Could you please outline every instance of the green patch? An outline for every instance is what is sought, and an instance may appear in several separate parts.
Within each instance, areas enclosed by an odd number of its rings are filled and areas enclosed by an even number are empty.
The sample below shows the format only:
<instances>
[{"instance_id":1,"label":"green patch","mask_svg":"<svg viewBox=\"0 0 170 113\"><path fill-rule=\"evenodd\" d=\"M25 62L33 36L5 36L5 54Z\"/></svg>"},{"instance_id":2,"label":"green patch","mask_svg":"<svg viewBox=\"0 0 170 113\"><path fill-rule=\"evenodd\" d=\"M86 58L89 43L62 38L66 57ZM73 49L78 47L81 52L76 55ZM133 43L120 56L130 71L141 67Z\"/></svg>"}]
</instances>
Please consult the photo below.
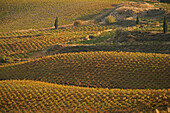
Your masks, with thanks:
<instances>
[{"instance_id":1,"label":"green patch","mask_svg":"<svg viewBox=\"0 0 170 113\"><path fill-rule=\"evenodd\" d=\"M105 41L110 38L114 37L115 35L115 29L114 31L104 32L101 34L99 35L101 36L94 36L94 38L90 40L76 41L69 42L68 44L94 44L101 43ZM90 39L91 34L89 37ZM92 34L92 36L93 36L93 35Z\"/></svg>"}]
</instances>

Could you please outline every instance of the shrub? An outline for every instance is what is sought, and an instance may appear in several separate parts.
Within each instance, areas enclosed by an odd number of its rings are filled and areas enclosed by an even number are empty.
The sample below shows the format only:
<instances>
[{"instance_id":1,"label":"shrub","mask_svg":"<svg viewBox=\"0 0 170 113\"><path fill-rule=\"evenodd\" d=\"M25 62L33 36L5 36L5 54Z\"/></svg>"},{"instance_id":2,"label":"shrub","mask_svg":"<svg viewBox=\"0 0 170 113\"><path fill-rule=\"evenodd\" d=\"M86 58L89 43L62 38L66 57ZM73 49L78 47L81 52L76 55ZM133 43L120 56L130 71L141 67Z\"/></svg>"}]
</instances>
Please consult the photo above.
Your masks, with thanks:
<instances>
[{"instance_id":1,"label":"shrub","mask_svg":"<svg viewBox=\"0 0 170 113\"><path fill-rule=\"evenodd\" d=\"M94 39L96 37L93 35L89 35L90 40L91 39Z\"/></svg>"},{"instance_id":2,"label":"shrub","mask_svg":"<svg viewBox=\"0 0 170 113\"><path fill-rule=\"evenodd\" d=\"M109 24L113 24L116 20L113 16L108 16L105 20L106 23Z\"/></svg>"},{"instance_id":3,"label":"shrub","mask_svg":"<svg viewBox=\"0 0 170 113\"><path fill-rule=\"evenodd\" d=\"M54 27L55 25L55 29L59 28L58 27L58 17L56 17Z\"/></svg>"},{"instance_id":4,"label":"shrub","mask_svg":"<svg viewBox=\"0 0 170 113\"><path fill-rule=\"evenodd\" d=\"M82 25L82 21L81 20L77 20L74 22L74 26L78 27Z\"/></svg>"}]
</instances>

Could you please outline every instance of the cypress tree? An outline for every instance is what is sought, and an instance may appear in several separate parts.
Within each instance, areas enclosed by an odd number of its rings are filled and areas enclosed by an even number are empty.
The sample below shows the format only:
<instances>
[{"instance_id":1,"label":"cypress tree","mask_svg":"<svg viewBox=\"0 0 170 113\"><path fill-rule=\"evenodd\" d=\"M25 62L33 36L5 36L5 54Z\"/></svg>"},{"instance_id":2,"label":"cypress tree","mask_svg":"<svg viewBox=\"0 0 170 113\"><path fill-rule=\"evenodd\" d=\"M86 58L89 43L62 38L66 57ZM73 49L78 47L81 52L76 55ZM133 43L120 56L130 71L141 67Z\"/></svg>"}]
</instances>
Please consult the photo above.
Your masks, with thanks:
<instances>
[{"instance_id":1,"label":"cypress tree","mask_svg":"<svg viewBox=\"0 0 170 113\"><path fill-rule=\"evenodd\" d=\"M137 14L136 23L137 24L141 23L140 22L139 17Z\"/></svg>"},{"instance_id":2,"label":"cypress tree","mask_svg":"<svg viewBox=\"0 0 170 113\"><path fill-rule=\"evenodd\" d=\"M166 33L167 33L168 29L168 25L166 16L164 16L163 28L163 32Z\"/></svg>"},{"instance_id":3,"label":"cypress tree","mask_svg":"<svg viewBox=\"0 0 170 113\"><path fill-rule=\"evenodd\" d=\"M55 29L59 28L58 27L58 17L56 17L54 27L55 25Z\"/></svg>"}]
</instances>

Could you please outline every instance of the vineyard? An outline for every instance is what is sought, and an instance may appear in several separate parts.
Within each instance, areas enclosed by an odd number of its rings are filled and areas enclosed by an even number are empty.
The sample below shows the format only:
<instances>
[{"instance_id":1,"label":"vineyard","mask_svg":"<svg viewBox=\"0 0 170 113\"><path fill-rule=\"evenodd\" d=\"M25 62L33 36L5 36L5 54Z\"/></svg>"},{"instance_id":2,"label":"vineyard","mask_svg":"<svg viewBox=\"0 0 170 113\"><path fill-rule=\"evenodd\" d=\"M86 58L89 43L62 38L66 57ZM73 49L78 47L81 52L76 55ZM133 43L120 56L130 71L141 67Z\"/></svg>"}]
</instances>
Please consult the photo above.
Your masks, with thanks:
<instances>
[{"instance_id":1,"label":"vineyard","mask_svg":"<svg viewBox=\"0 0 170 113\"><path fill-rule=\"evenodd\" d=\"M157 41L164 43L164 42L169 40L169 34L164 35L160 34L152 34L149 32L144 32L139 34L139 31L135 32L125 32L115 33L115 28L114 26L104 25L86 25L88 26L76 27L69 27L65 29L48 30L36 31L14 32L0 33L0 55L2 56L6 56L10 57L14 59L19 59L28 58L38 51L42 51L57 44L91 44L106 43L106 46L102 46L105 49L98 49L102 47L97 47L99 46L94 47L93 51L103 50L106 51L111 51L109 50L115 51L119 50L123 51L134 52L147 52L165 53L169 53L169 44L164 45L164 44L159 43L155 45L155 44L150 43L150 45L146 44L141 45L136 42L145 41L151 41L153 40L159 42ZM136 41L133 43L129 43L133 46L127 46L127 44L123 44L122 42L126 42L131 40L132 39ZM91 40L83 40L88 36L92 36L95 38ZM121 42L124 46L119 47L115 46L115 45L119 44L116 42ZM114 44L108 48L107 44L109 44L112 43ZM128 38L129 35L133 36L133 35L137 38L131 37ZM105 31L110 30L112 29L114 31L104 32ZM136 45L136 48L132 47ZM114 42L113 40L112 38L114 38ZM156 35L157 37L154 36Z\"/></svg>"},{"instance_id":2,"label":"vineyard","mask_svg":"<svg viewBox=\"0 0 170 113\"><path fill-rule=\"evenodd\" d=\"M144 89L163 89L163 88L167 89L170 87L168 82L168 78L170 67L170 62L169 64L170 56L167 54L162 54L142 53L120 52L104 52L89 52L71 53L59 54L52 56L43 57L36 60L30 61L23 63L13 64L15 65L3 66L1 67L0 76L1 79L23 79L40 81L60 84L71 85L81 86L86 87L109 88Z\"/></svg>"},{"instance_id":3,"label":"vineyard","mask_svg":"<svg viewBox=\"0 0 170 113\"><path fill-rule=\"evenodd\" d=\"M84 88L73 86L64 86L60 85L41 82L32 81L24 80L18 81L20 80L10 80L12 81L6 80L8 81L0 81L0 93L1 97L0 110L3 112L38 112L36 111L43 112L45 111L50 112L54 111L57 112L153 112L153 109L157 108L161 108L163 111L169 104L169 95L167 90L141 90L137 89L133 90L129 89L128 90L122 89L111 89L113 90L98 88L99 89L93 88Z\"/></svg>"},{"instance_id":4,"label":"vineyard","mask_svg":"<svg viewBox=\"0 0 170 113\"><path fill-rule=\"evenodd\" d=\"M79 40L87 36L87 35L91 35L99 32L104 30L113 28L113 26L106 26L94 25L92 26L84 26L76 28L75 27L64 29L52 30L46 31L48 30L42 31L37 31L23 32L5 33L1 33L0 36L0 55L11 56L9 57L18 58L22 58L29 57L31 52L35 52L38 51L43 50L55 44L60 43L64 43L73 40Z\"/></svg>"},{"instance_id":5,"label":"vineyard","mask_svg":"<svg viewBox=\"0 0 170 113\"><path fill-rule=\"evenodd\" d=\"M0 0L0 113L82 113L170 113L170 86L169 82L170 68L170 31L169 27L170 13L169 9L170 4L166 3L162 3L152 0Z\"/></svg>"}]
</instances>

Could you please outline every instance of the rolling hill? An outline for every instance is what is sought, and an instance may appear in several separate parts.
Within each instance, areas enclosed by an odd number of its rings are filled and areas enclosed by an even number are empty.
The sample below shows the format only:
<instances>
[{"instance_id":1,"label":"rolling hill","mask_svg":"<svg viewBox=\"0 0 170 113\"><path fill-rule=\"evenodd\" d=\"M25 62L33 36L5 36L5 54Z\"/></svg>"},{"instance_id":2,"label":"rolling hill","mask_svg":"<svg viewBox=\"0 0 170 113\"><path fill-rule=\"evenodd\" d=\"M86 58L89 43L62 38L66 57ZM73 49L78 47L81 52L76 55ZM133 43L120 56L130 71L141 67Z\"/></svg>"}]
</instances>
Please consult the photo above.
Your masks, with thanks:
<instances>
[{"instance_id":1,"label":"rolling hill","mask_svg":"<svg viewBox=\"0 0 170 113\"><path fill-rule=\"evenodd\" d=\"M151 0L0 0L0 112L5 113L83 113L148 113L159 112L161 113L170 112L170 89L169 79L170 71L170 38L169 40L170 32L168 28L167 33L163 33L163 16L166 15L168 22L170 19L169 4ZM115 22L111 24L105 22L108 16L112 16ZM58 29L54 29L54 21L57 16L59 18ZM80 26L74 26L75 20L81 20ZM139 16L140 23L136 25L136 16Z\"/></svg>"},{"instance_id":2,"label":"rolling hill","mask_svg":"<svg viewBox=\"0 0 170 113\"><path fill-rule=\"evenodd\" d=\"M88 52L72 53L58 54L53 56L49 56L41 58L26 62L22 62L17 64L6 66L2 66L0 72L0 78L5 80L12 79L20 79L33 80L53 83L69 85L83 86L86 87L110 88L143 89L168 89L170 86L168 77L170 68L170 64L169 62L170 58L169 54L142 53L120 52L107 52L97 51L95 52Z\"/></svg>"},{"instance_id":3,"label":"rolling hill","mask_svg":"<svg viewBox=\"0 0 170 113\"><path fill-rule=\"evenodd\" d=\"M168 94L168 90L162 89L164 90L148 90L144 89L140 90L138 89L134 90L130 89L127 90L123 89L111 89L113 90L98 88L85 88L73 86L65 86L54 84L35 81L21 80L7 80L5 81L0 81L0 97L1 95L0 102L0 111L5 112L9 112L15 113L22 112L51 112L55 113L70 112L86 112L90 113L95 112L111 112L122 113L127 112L125 113L138 112L153 112L155 108L161 110L165 110L169 104L168 100L169 96Z\"/></svg>"}]
</instances>

